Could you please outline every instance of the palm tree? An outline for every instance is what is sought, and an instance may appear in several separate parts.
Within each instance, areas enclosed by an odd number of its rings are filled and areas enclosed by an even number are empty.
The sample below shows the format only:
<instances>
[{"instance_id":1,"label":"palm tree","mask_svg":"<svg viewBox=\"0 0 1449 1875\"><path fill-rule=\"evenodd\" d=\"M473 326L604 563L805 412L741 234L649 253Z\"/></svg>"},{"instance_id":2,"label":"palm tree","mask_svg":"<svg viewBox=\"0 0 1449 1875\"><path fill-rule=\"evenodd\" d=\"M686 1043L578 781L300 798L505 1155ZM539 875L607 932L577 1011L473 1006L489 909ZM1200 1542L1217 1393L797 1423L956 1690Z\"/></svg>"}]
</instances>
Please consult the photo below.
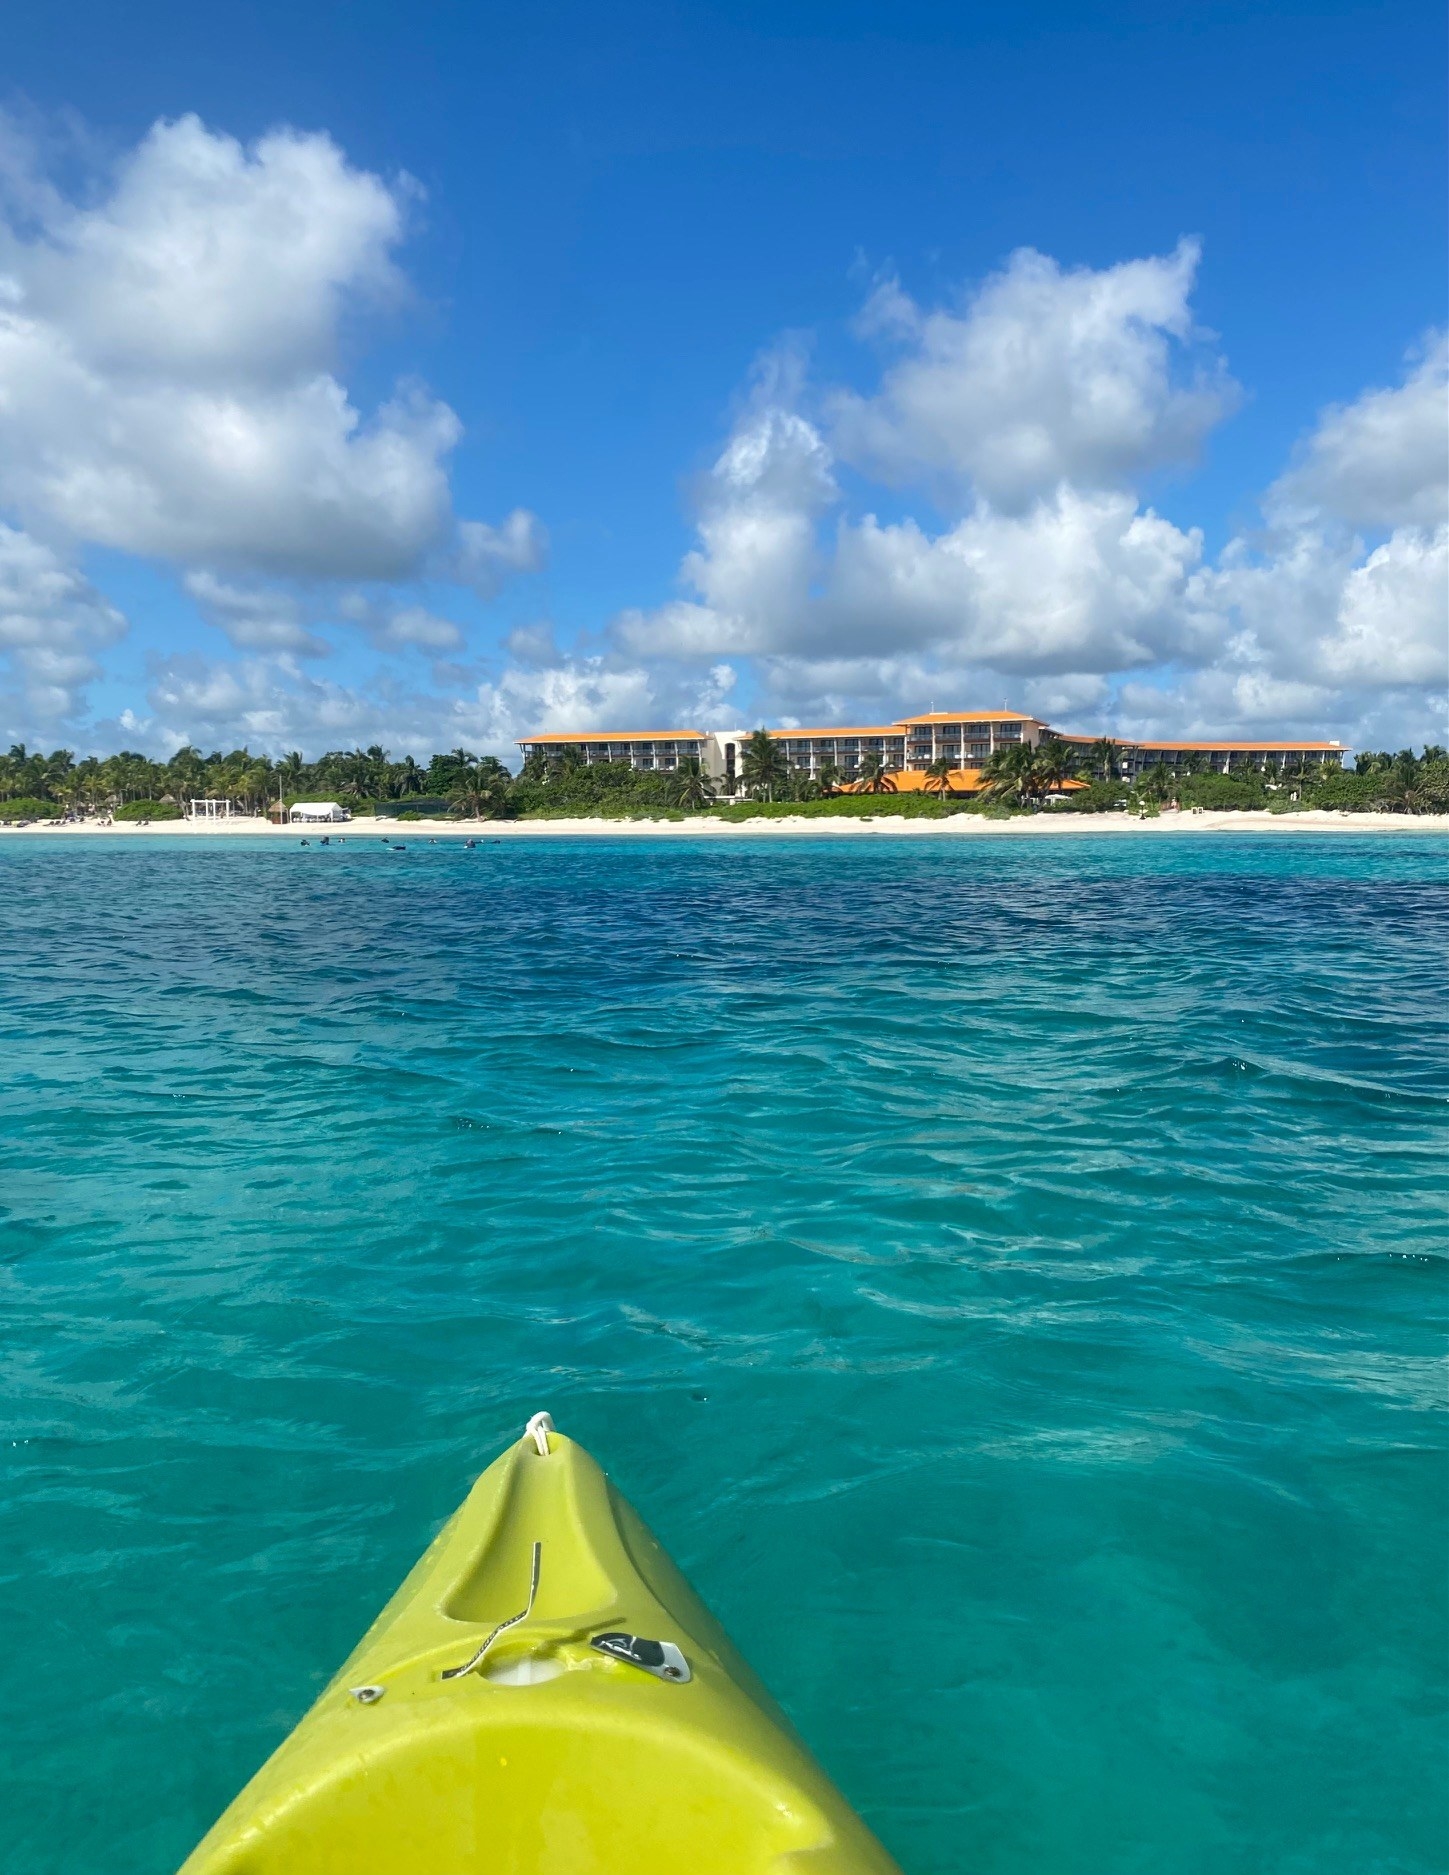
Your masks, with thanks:
<instances>
[{"instance_id":1,"label":"palm tree","mask_svg":"<svg viewBox=\"0 0 1449 1875\"><path fill-rule=\"evenodd\" d=\"M75 767L74 752L58 748L44 762L44 785L48 795L59 796Z\"/></svg>"},{"instance_id":2,"label":"palm tree","mask_svg":"<svg viewBox=\"0 0 1449 1875\"><path fill-rule=\"evenodd\" d=\"M1037 752L1026 742L1008 744L995 750L983 765L981 794L985 800L1018 805L1025 804L1034 792L1033 771Z\"/></svg>"},{"instance_id":3,"label":"palm tree","mask_svg":"<svg viewBox=\"0 0 1449 1875\"><path fill-rule=\"evenodd\" d=\"M77 802L88 808L98 803L104 797L104 789L101 780L101 765L97 757L87 756L77 764L74 780Z\"/></svg>"},{"instance_id":4,"label":"palm tree","mask_svg":"<svg viewBox=\"0 0 1449 1875\"><path fill-rule=\"evenodd\" d=\"M1073 776L1077 763L1064 743L1053 740L1042 742L1034 752L1028 776L1031 793L1038 796L1059 791L1064 781Z\"/></svg>"},{"instance_id":5,"label":"palm tree","mask_svg":"<svg viewBox=\"0 0 1449 1875\"><path fill-rule=\"evenodd\" d=\"M855 791L871 795L897 792L897 783L887 769L884 755L876 750L870 750L863 755Z\"/></svg>"},{"instance_id":6,"label":"palm tree","mask_svg":"<svg viewBox=\"0 0 1449 1875\"><path fill-rule=\"evenodd\" d=\"M700 810L712 805L715 797L714 784L698 755L684 755L669 780L670 796L677 807L688 810Z\"/></svg>"},{"instance_id":7,"label":"palm tree","mask_svg":"<svg viewBox=\"0 0 1449 1875\"><path fill-rule=\"evenodd\" d=\"M184 803L208 791L207 765L201 751L190 745L184 745L173 753L166 765L167 787L178 801Z\"/></svg>"},{"instance_id":8,"label":"palm tree","mask_svg":"<svg viewBox=\"0 0 1449 1875\"><path fill-rule=\"evenodd\" d=\"M272 789L273 766L269 759L262 755L253 759L241 775L241 793L244 806L250 811L264 814Z\"/></svg>"},{"instance_id":9,"label":"palm tree","mask_svg":"<svg viewBox=\"0 0 1449 1875\"><path fill-rule=\"evenodd\" d=\"M831 795L841 786L842 776L839 767L833 760L828 758L817 765L816 778L823 794Z\"/></svg>"},{"instance_id":10,"label":"palm tree","mask_svg":"<svg viewBox=\"0 0 1449 1875\"><path fill-rule=\"evenodd\" d=\"M1110 781L1118 778L1119 754L1117 743L1111 737L1098 737L1086 753L1087 764L1102 781Z\"/></svg>"},{"instance_id":11,"label":"palm tree","mask_svg":"<svg viewBox=\"0 0 1449 1875\"><path fill-rule=\"evenodd\" d=\"M426 784L426 773L413 756L407 755L400 763L393 765L391 786L397 798L423 794Z\"/></svg>"},{"instance_id":12,"label":"palm tree","mask_svg":"<svg viewBox=\"0 0 1449 1875\"><path fill-rule=\"evenodd\" d=\"M449 794L449 803L453 812L467 818L492 818L502 816L508 808L513 779L509 771L495 756L485 756L473 760L473 766L461 774Z\"/></svg>"},{"instance_id":13,"label":"palm tree","mask_svg":"<svg viewBox=\"0 0 1449 1875\"><path fill-rule=\"evenodd\" d=\"M941 794L950 792L950 776L952 772L952 764L950 758L942 756L932 761L925 771L926 777L925 785L926 791Z\"/></svg>"},{"instance_id":14,"label":"palm tree","mask_svg":"<svg viewBox=\"0 0 1449 1875\"><path fill-rule=\"evenodd\" d=\"M1159 759L1142 773L1138 782L1138 792L1148 798L1163 802L1170 797L1173 787L1173 776L1164 762Z\"/></svg>"},{"instance_id":15,"label":"palm tree","mask_svg":"<svg viewBox=\"0 0 1449 1875\"><path fill-rule=\"evenodd\" d=\"M476 775L469 774L460 779L448 796L449 806L452 812L459 817L469 819L488 818L494 801L492 789L479 781Z\"/></svg>"},{"instance_id":16,"label":"palm tree","mask_svg":"<svg viewBox=\"0 0 1449 1875\"><path fill-rule=\"evenodd\" d=\"M742 747L740 771L747 791L757 799L773 801L778 791L789 782L790 768L784 750L763 726L752 732Z\"/></svg>"}]
</instances>

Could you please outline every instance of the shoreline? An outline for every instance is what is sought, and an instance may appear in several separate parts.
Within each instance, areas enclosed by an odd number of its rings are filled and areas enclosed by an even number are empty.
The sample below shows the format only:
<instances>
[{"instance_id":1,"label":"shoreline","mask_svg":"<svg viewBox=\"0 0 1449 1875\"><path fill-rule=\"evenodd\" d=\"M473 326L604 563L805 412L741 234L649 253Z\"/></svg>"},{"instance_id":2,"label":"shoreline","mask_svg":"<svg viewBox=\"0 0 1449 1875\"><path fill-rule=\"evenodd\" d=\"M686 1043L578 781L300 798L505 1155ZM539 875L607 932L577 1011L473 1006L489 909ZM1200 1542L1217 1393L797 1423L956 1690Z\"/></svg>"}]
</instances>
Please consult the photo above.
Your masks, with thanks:
<instances>
[{"instance_id":1,"label":"shoreline","mask_svg":"<svg viewBox=\"0 0 1449 1875\"><path fill-rule=\"evenodd\" d=\"M1146 821L1127 813L1088 815L1049 814L995 821L966 813L934 819L781 816L732 822L701 818L678 821L572 818L543 821L378 821L369 816L349 822L278 826L252 817L215 822L169 821L154 824L38 821L22 827L0 824L0 835L78 839L152 840L173 838L398 840L517 839L567 837L725 839L764 837L809 838L954 837L1147 836L1220 833L1353 833L1449 834L1449 814L1415 815L1312 809L1294 813L1242 810L1164 813Z\"/></svg>"}]
</instances>

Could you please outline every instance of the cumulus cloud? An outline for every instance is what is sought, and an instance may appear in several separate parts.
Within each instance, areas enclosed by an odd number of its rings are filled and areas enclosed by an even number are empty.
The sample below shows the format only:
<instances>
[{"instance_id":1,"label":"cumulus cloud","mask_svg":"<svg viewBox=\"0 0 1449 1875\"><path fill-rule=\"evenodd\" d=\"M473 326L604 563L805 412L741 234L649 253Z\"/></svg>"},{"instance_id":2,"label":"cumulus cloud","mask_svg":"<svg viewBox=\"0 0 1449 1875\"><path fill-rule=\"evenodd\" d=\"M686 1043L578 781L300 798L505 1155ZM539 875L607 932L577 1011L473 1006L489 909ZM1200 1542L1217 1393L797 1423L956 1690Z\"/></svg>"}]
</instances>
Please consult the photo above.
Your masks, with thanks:
<instances>
[{"instance_id":1,"label":"cumulus cloud","mask_svg":"<svg viewBox=\"0 0 1449 1875\"><path fill-rule=\"evenodd\" d=\"M910 347L874 395L833 400L827 425L809 414L801 375L765 374L698 495L697 540L680 567L684 596L652 611L629 611L614 622L616 640L638 656L685 659L724 654L751 657L765 703L785 718L876 715L938 699L1016 701L1059 722L1187 733L1356 733L1383 695L1425 694L1444 685L1446 660L1445 343L1437 335L1412 357L1403 383L1326 411L1263 500L1264 526L1233 538L1215 562L1206 561L1202 535L1145 505L1122 478L1192 448L1232 395L1220 370L1210 367L1185 386L1174 377L1172 352L1194 333L1188 299L1198 252L1186 243L1170 258L1069 275L1039 255L1018 256L958 314L923 315L893 282L875 292L867 316ZM923 485L947 470L975 494L947 525L850 513L831 441L900 482Z\"/></svg>"},{"instance_id":2,"label":"cumulus cloud","mask_svg":"<svg viewBox=\"0 0 1449 1875\"><path fill-rule=\"evenodd\" d=\"M862 328L895 342L902 351L872 395L841 391L830 402L833 442L842 457L895 485L928 485L949 501L974 495L1000 509L1017 512L1064 481L1089 489L1121 487L1156 466L1193 460L1205 435L1233 405L1237 392L1224 367L1199 341L1188 305L1201 252L1196 241L1182 241L1172 255L1130 261L1104 269L1067 269L1033 249L1020 250L956 309L922 310L892 279L879 286L864 310Z\"/></svg>"},{"instance_id":3,"label":"cumulus cloud","mask_svg":"<svg viewBox=\"0 0 1449 1875\"><path fill-rule=\"evenodd\" d=\"M454 413L419 384L404 384L374 412L359 411L336 372L346 324L362 312L403 302L407 291L394 259L417 188L404 177L387 182L352 166L329 137L280 128L246 146L189 116L157 124L88 201L73 203L26 168L14 131L0 148L9 186L0 249L0 502L75 539L233 573L394 581L417 576L430 556L478 552L454 524L446 465L461 428ZM517 544L531 517L512 517L500 532L497 568L536 564Z\"/></svg>"},{"instance_id":4,"label":"cumulus cloud","mask_svg":"<svg viewBox=\"0 0 1449 1875\"><path fill-rule=\"evenodd\" d=\"M1013 673L1127 668L1182 654L1202 624L1188 594L1202 550L1200 534L1179 529L1125 493L1059 485L1018 513L1003 513L982 502L953 526L934 534L915 519L884 523L874 515L838 519L831 541L821 539L821 519L842 500L832 453L819 428L790 406L756 395L700 490L697 544L684 559L680 576L693 595L649 612L627 611L614 624L619 640L636 654L682 658L726 654L821 658L937 655L955 666L979 665Z\"/></svg>"},{"instance_id":5,"label":"cumulus cloud","mask_svg":"<svg viewBox=\"0 0 1449 1875\"><path fill-rule=\"evenodd\" d=\"M790 349L761 361L748 401L724 449L698 488L698 543L682 562L682 580L699 598L674 602L652 613L629 611L616 624L617 635L639 653L683 657L772 651L808 629L808 596L823 562L817 538L817 522L839 497L830 450L817 429L791 406L799 388L802 360Z\"/></svg>"},{"instance_id":6,"label":"cumulus cloud","mask_svg":"<svg viewBox=\"0 0 1449 1875\"><path fill-rule=\"evenodd\" d=\"M1290 525L1297 519L1329 516L1355 529L1410 527L1432 530L1441 525L1449 508L1449 451L1446 447L1446 400L1449 396L1449 333L1432 333L1410 361L1403 385L1369 390L1348 406L1336 406L1325 412L1288 472L1269 491L1264 508L1280 523Z\"/></svg>"},{"instance_id":7,"label":"cumulus cloud","mask_svg":"<svg viewBox=\"0 0 1449 1875\"><path fill-rule=\"evenodd\" d=\"M382 626L379 635L383 642L398 646L406 646L437 653L457 649L463 644L463 634L456 624L418 605L394 611Z\"/></svg>"},{"instance_id":8,"label":"cumulus cloud","mask_svg":"<svg viewBox=\"0 0 1449 1875\"><path fill-rule=\"evenodd\" d=\"M274 587L249 587L227 582L200 568L185 575L183 586L208 621L221 629L235 646L244 650L287 653L311 657L327 655L331 647L304 626L297 598Z\"/></svg>"},{"instance_id":9,"label":"cumulus cloud","mask_svg":"<svg viewBox=\"0 0 1449 1875\"><path fill-rule=\"evenodd\" d=\"M1375 693L1417 691L1421 697L1443 692L1449 682L1449 414L1445 408L1447 345L1437 334L1408 364L1402 385L1369 389L1353 403L1328 409L1264 499L1265 530L1233 540L1203 585L1204 602L1217 608L1225 622L1221 669L1232 676L1241 716L1263 695L1317 699L1334 719L1376 708Z\"/></svg>"},{"instance_id":10,"label":"cumulus cloud","mask_svg":"<svg viewBox=\"0 0 1449 1875\"><path fill-rule=\"evenodd\" d=\"M459 419L422 384L402 383L372 409L349 393L341 366L360 322L408 304L398 260L417 186L359 171L328 137L280 129L246 146L186 118L160 125L81 197L60 191L25 140L0 120L0 507L24 527L0 527L0 647L16 680L15 724L69 720L123 618L84 580L78 555L86 542L174 561L197 608L241 656L163 660L153 671L148 715L110 726L133 741L319 749L375 741L415 753L461 741L505 756L528 730L892 716L924 704L1018 703L1062 724L1139 733L1281 730L1364 737L1394 714L1422 724L1444 679L1449 541L1445 483L1446 339L1432 334L1412 355L1401 382L1326 409L1261 498L1262 520L1209 560L1201 533L1143 500L1145 476L1191 462L1238 392L1192 309L1198 245L1098 269L1068 267L1028 249L945 306L923 307L892 278L872 292L858 326L885 354L875 382L852 391L813 388L798 342L768 353L712 466L693 489L695 536L668 604L625 611L603 635L562 651L546 624L515 631L492 675L460 661L466 638L440 586L485 599L544 564L548 541L538 518L519 507L496 525L455 516L447 470ZM348 639L389 655L365 688L330 679L309 663Z\"/></svg>"},{"instance_id":11,"label":"cumulus cloud","mask_svg":"<svg viewBox=\"0 0 1449 1875\"><path fill-rule=\"evenodd\" d=\"M361 630L373 647L383 652L420 651L437 655L458 650L464 645L464 633L458 624L420 604L399 604L387 593L354 588L337 596L331 609L337 618Z\"/></svg>"},{"instance_id":12,"label":"cumulus cloud","mask_svg":"<svg viewBox=\"0 0 1449 1875\"><path fill-rule=\"evenodd\" d=\"M121 636L125 628L124 616L51 547L19 530L0 524L0 658L9 670L0 706L6 740L24 740L41 733L54 733L75 717L82 687L99 672L95 654Z\"/></svg>"},{"instance_id":13,"label":"cumulus cloud","mask_svg":"<svg viewBox=\"0 0 1449 1875\"><path fill-rule=\"evenodd\" d=\"M310 673L290 657L252 658L223 662L179 654L155 662L148 691L149 717L133 720L133 734L150 749L168 751L187 743L210 747L246 747L277 754L298 746L309 754L389 740L404 751L422 752L427 742L427 721L413 698L386 684L370 695Z\"/></svg>"},{"instance_id":14,"label":"cumulus cloud","mask_svg":"<svg viewBox=\"0 0 1449 1875\"><path fill-rule=\"evenodd\" d=\"M886 618L894 622L896 643L1015 675L1047 671L1106 671L1143 665L1187 652L1200 622L1189 600L1190 577L1201 555L1201 536L1180 530L1127 495L1083 492L1065 484L1020 515L1003 516L983 506L947 532L933 537L913 520L882 526L873 515L839 529L832 572L821 602L822 628L835 642L868 647Z\"/></svg>"},{"instance_id":15,"label":"cumulus cloud","mask_svg":"<svg viewBox=\"0 0 1449 1875\"><path fill-rule=\"evenodd\" d=\"M694 726L724 720L737 674L725 663L701 672L669 672L624 662L607 653L584 655L560 652L540 638L535 647L541 656L529 666L510 661L498 675L451 696L389 680L365 690L320 677L289 657L222 662L192 656L160 659L151 674L148 717L131 719L124 730L131 743L166 753L187 742L226 747L245 745L276 754L296 747L312 757L327 749L380 743L397 753L421 754L460 744L516 762L516 739L532 731L646 726L665 717Z\"/></svg>"},{"instance_id":16,"label":"cumulus cloud","mask_svg":"<svg viewBox=\"0 0 1449 1875\"><path fill-rule=\"evenodd\" d=\"M736 680L734 668L722 662L702 672L674 672L619 661L608 654L584 655L571 654L546 663L510 664L496 680L480 684L472 697L455 703L451 719L459 733L500 754L516 755L515 740L531 732L642 728L664 721L692 727L712 726L727 717Z\"/></svg>"},{"instance_id":17,"label":"cumulus cloud","mask_svg":"<svg viewBox=\"0 0 1449 1875\"><path fill-rule=\"evenodd\" d=\"M520 507L512 511L498 526L476 521L460 521L457 530L458 543L451 569L453 576L485 599L493 598L511 576L540 570L547 560L547 533L537 516Z\"/></svg>"}]
</instances>

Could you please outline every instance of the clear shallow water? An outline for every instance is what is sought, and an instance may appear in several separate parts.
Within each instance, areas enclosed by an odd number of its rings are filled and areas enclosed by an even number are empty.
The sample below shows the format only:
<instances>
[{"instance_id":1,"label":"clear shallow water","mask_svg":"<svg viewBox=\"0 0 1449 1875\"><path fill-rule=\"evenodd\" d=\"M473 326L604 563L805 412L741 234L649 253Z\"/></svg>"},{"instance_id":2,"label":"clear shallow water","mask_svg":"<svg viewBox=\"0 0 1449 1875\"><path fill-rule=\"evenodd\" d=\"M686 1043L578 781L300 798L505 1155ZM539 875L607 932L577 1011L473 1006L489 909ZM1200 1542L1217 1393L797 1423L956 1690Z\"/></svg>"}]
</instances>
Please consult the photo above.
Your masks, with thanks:
<instances>
[{"instance_id":1,"label":"clear shallow water","mask_svg":"<svg viewBox=\"0 0 1449 1875\"><path fill-rule=\"evenodd\" d=\"M166 842L26 840L0 842L0 1388L5 1430L0 1864L29 1875L167 1871L312 1698L480 1468L539 1405L595 1450L685 1568L910 1875L1427 1875L1445 1865L1444 1395L1447 843L1419 838L487 844L483 849Z\"/></svg>"}]
</instances>

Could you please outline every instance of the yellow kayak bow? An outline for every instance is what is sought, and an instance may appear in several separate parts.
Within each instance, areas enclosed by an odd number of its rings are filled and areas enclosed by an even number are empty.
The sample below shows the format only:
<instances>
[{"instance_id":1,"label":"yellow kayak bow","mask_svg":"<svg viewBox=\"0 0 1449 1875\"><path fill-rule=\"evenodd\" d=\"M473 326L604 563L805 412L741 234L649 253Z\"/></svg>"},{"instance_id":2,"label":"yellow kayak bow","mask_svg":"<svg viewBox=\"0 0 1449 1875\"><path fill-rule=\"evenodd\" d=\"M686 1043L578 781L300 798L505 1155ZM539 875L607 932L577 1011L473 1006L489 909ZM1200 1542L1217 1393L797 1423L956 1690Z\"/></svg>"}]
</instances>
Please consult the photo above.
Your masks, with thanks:
<instances>
[{"instance_id":1,"label":"yellow kayak bow","mask_svg":"<svg viewBox=\"0 0 1449 1875\"><path fill-rule=\"evenodd\" d=\"M897 1867L820 1769L657 1542L590 1457L538 1414L522 1439L489 1466L322 1696L185 1862L182 1875L900 1875Z\"/></svg>"}]
</instances>

